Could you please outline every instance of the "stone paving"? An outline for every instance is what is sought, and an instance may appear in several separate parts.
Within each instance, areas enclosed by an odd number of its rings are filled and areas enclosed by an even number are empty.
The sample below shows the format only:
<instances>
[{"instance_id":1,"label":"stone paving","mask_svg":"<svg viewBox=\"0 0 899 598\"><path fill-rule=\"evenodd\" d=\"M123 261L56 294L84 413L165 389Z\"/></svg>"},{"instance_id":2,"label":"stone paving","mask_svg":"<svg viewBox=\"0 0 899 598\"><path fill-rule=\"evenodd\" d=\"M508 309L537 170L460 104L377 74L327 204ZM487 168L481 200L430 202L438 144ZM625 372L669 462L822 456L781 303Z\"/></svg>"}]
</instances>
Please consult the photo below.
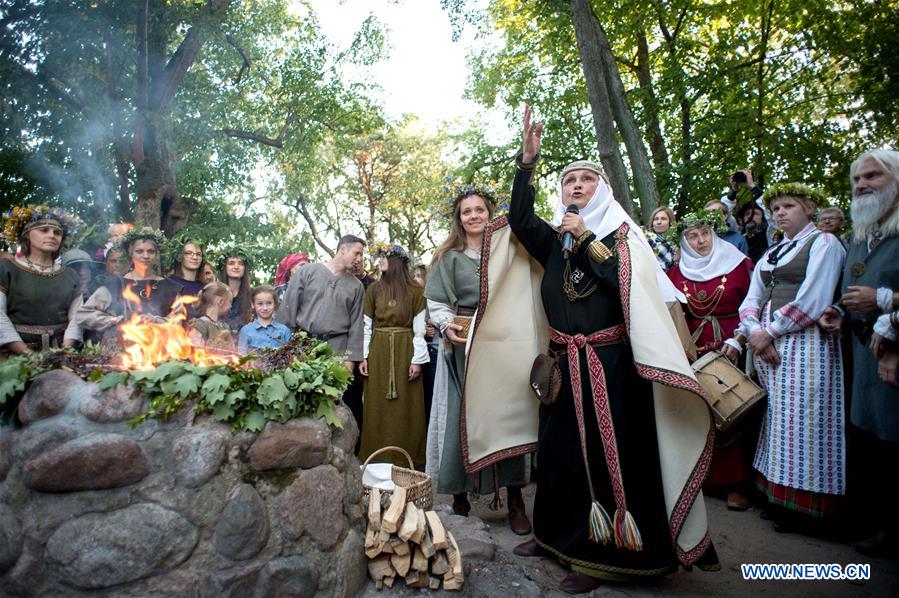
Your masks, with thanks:
<instances>
[{"instance_id":1,"label":"stone paving","mask_svg":"<svg viewBox=\"0 0 899 598\"><path fill-rule=\"evenodd\" d=\"M713 539L723 567L720 572L682 571L651 584L622 584L602 586L589 596L744 596L885 597L899 595L899 562L865 557L855 551L850 543L798 534L779 534L773 531L770 522L760 519L756 508L743 512L728 512L722 499L708 497L706 501ZM529 559L512 555L512 547L526 539L512 534L505 521L505 511L493 512L486 507L491 498L486 496L473 503L472 517L463 518L450 514L451 497L440 495L435 508L457 538L467 538L465 547L460 540L466 571L466 584L461 592L435 592L440 596L513 597L568 596L555 588L568 571L552 559ZM743 581L740 569L740 563L870 563L871 579L865 582L831 581ZM415 596L420 590L409 590L398 583L392 590L376 592L371 582L363 596L370 598L381 596ZM529 514L533 503L534 484L524 491Z\"/></svg>"}]
</instances>

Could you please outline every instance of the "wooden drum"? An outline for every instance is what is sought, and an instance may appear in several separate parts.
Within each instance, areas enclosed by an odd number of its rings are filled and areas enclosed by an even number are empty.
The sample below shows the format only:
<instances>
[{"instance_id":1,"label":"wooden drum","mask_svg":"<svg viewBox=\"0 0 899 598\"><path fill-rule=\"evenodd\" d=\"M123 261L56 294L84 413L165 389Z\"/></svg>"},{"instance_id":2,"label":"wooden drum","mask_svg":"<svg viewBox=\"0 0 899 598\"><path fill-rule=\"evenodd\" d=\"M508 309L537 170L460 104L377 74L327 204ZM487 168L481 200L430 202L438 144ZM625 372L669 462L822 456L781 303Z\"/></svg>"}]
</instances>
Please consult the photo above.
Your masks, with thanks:
<instances>
[{"instance_id":1,"label":"wooden drum","mask_svg":"<svg viewBox=\"0 0 899 598\"><path fill-rule=\"evenodd\" d=\"M722 354L715 351L711 351L692 364L697 379L710 396L709 403L715 417L716 427L720 433L727 431L757 404L762 403L767 393Z\"/></svg>"}]
</instances>

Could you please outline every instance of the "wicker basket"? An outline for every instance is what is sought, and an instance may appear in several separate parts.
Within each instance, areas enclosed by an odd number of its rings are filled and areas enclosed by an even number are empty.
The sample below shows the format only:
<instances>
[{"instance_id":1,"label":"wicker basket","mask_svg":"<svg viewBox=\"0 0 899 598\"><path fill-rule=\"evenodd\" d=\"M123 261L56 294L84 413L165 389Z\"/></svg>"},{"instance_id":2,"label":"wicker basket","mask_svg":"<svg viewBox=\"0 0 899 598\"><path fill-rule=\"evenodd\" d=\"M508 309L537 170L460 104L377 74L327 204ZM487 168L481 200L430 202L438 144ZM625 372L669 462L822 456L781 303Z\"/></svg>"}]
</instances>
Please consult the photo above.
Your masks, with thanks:
<instances>
[{"instance_id":1,"label":"wicker basket","mask_svg":"<svg viewBox=\"0 0 899 598\"><path fill-rule=\"evenodd\" d=\"M418 507L424 510L430 510L433 505L433 491L431 475L415 470L411 457L404 449L394 446L388 446L375 451L367 458L362 466L363 473L373 458L386 451L394 451L402 453L406 458L409 464L409 469L393 465L391 475L392 481L398 486L406 488L406 502L412 502ZM363 483L363 506L368 504L372 487ZM382 495L392 495L392 490L378 489Z\"/></svg>"},{"instance_id":2,"label":"wicker basket","mask_svg":"<svg viewBox=\"0 0 899 598\"><path fill-rule=\"evenodd\" d=\"M453 319L453 324L461 326L461 330L456 333L458 337L463 339L467 339L469 335L470 329L473 319L473 317L469 316L462 316L456 315Z\"/></svg>"}]
</instances>

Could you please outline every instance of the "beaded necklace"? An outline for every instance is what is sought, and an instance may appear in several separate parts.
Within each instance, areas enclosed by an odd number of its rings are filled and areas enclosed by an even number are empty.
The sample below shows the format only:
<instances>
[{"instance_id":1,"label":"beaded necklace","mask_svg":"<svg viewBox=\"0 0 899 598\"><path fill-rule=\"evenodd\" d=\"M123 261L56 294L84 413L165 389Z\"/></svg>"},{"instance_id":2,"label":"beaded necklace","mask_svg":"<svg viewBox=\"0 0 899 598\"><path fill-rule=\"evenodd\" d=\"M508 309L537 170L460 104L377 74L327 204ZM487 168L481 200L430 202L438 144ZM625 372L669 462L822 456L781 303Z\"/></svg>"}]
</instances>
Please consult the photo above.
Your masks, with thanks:
<instances>
[{"instance_id":1,"label":"beaded necklace","mask_svg":"<svg viewBox=\"0 0 899 598\"><path fill-rule=\"evenodd\" d=\"M710 295L704 290L697 290L695 281L693 284L693 289L696 294L696 297L688 291L687 281L683 281L683 291L687 299L687 303L688 309L693 316L700 319L705 317L713 313L719 304L725 290L727 281L727 275L721 277L720 281L715 289Z\"/></svg>"}]
</instances>

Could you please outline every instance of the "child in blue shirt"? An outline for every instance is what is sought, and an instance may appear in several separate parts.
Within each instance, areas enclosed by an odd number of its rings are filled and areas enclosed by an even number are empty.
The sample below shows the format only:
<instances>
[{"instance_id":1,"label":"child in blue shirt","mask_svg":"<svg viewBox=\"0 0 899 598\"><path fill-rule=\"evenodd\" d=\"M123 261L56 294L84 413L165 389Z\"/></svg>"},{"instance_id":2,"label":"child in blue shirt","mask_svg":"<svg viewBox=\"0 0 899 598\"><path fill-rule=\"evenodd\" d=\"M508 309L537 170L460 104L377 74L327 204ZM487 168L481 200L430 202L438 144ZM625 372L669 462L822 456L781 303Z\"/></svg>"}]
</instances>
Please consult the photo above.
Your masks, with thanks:
<instances>
[{"instance_id":1,"label":"child in blue shirt","mask_svg":"<svg viewBox=\"0 0 899 598\"><path fill-rule=\"evenodd\" d=\"M240 328L238 342L238 351L243 354L259 349L280 347L290 340L292 334L289 328L273 319L273 315L278 306L274 288L269 285L261 285L254 288L251 294L253 310L256 316L254 320Z\"/></svg>"}]
</instances>

